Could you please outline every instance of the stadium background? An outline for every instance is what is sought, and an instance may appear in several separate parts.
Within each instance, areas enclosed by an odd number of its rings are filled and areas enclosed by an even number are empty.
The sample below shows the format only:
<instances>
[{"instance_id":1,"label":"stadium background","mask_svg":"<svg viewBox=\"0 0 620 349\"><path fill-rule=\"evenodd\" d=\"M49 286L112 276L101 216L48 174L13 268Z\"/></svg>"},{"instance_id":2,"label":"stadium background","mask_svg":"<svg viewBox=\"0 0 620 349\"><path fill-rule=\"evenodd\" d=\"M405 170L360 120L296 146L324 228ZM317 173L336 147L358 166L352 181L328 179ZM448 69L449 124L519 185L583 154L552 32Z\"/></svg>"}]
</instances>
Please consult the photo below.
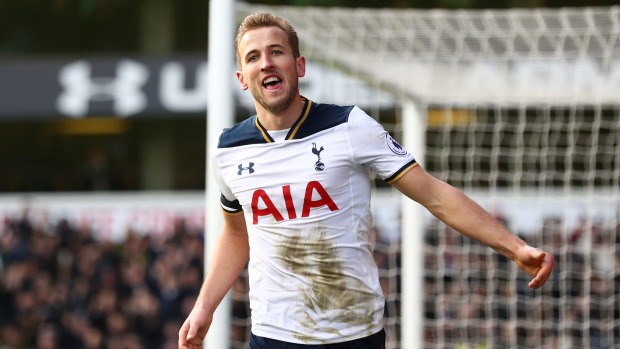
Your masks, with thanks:
<instances>
[{"instance_id":1,"label":"stadium background","mask_svg":"<svg viewBox=\"0 0 620 349\"><path fill-rule=\"evenodd\" d=\"M205 189L206 99L201 71L205 68L208 46L208 1L141 1L85 0L79 1L0 0L0 217L3 221L0 230L0 349L105 348L176 348L176 332L198 289L202 272L204 219L202 193ZM381 6L420 8L490 8L582 6L613 5L614 1L516 1L494 2L469 0L423 1L382 1ZM242 348L247 324L247 306L241 297L232 307L240 322L233 323L234 346ZM374 1L299 1L269 1L273 4L377 7ZM398 251L389 243L378 249L377 258L398 265ZM309 77L304 88L316 91L312 98L320 101L320 80ZM243 118L251 106L239 92L237 118ZM375 97L388 113L390 108L390 97ZM241 279L234 289L243 296L245 284ZM485 260L483 254L466 258ZM470 335L480 329L472 328L465 330ZM115 76L130 76L120 81ZM552 220L546 228L553 230ZM322 74L338 74L320 70Z\"/></svg>"}]
</instances>

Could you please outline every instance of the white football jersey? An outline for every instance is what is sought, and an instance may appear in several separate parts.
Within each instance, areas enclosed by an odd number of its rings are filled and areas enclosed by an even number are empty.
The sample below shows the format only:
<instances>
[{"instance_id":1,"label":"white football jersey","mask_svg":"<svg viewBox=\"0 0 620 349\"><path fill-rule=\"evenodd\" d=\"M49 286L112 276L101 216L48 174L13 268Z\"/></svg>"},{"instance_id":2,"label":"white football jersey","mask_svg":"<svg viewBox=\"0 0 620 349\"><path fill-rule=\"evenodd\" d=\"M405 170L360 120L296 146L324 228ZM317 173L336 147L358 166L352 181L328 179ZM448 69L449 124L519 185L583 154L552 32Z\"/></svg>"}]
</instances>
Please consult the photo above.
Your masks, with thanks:
<instances>
[{"instance_id":1,"label":"white football jersey","mask_svg":"<svg viewBox=\"0 0 620 349\"><path fill-rule=\"evenodd\" d=\"M222 193L222 207L229 214L244 213L247 224L250 248L249 275L252 331L255 335L293 343L320 344L343 342L368 336L381 330L384 305L384 300L372 251L370 231L371 226L369 170L390 184L417 164L412 155L405 150L373 119L357 107L320 104L305 99L304 111L283 140L274 141L255 115L229 129L223 131L212 157L213 170Z\"/></svg>"}]
</instances>

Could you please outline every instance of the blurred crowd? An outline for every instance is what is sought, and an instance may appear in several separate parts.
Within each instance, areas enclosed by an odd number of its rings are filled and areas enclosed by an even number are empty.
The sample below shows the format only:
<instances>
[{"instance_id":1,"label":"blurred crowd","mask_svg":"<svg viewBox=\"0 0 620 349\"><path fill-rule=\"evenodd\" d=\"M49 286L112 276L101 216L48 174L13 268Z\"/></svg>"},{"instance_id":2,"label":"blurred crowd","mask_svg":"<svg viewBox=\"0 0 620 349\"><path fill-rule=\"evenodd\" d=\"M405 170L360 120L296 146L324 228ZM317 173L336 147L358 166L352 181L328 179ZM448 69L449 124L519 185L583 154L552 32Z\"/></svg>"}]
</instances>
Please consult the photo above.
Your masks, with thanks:
<instances>
[{"instance_id":1,"label":"blurred crowd","mask_svg":"<svg viewBox=\"0 0 620 349\"><path fill-rule=\"evenodd\" d=\"M177 349L178 330L192 306L202 281L203 271L203 231L189 231L180 219L173 230L165 237L157 240L148 235L137 234L130 231L121 243L96 240L92 231L86 227L74 227L68 220L46 226L35 225L26 216L5 221L0 229L0 349Z\"/></svg>"},{"instance_id":2,"label":"blurred crowd","mask_svg":"<svg viewBox=\"0 0 620 349\"><path fill-rule=\"evenodd\" d=\"M25 216L4 221L0 231L0 349L176 349L179 328L191 309L202 282L204 245L202 228L192 230L180 218L171 231L159 237L129 231L122 242L100 241L88 227L77 227L67 220L54 224L35 224ZM522 236L525 240L554 254L557 264L554 274L545 288L535 291L526 287L530 278L508 260L490 249L464 237L437 221L429 225L424 239L424 347L441 349L566 348L612 348L620 343L620 219L603 222L584 219L575 227L570 227L559 218L549 217L542 224L539 231ZM375 248L374 254L386 298L385 327L388 334L386 349L399 348L401 287L400 241L386 238L379 226L373 229ZM232 288L231 349L246 349L249 321L247 272L243 271Z\"/></svg>"}]
</instances>

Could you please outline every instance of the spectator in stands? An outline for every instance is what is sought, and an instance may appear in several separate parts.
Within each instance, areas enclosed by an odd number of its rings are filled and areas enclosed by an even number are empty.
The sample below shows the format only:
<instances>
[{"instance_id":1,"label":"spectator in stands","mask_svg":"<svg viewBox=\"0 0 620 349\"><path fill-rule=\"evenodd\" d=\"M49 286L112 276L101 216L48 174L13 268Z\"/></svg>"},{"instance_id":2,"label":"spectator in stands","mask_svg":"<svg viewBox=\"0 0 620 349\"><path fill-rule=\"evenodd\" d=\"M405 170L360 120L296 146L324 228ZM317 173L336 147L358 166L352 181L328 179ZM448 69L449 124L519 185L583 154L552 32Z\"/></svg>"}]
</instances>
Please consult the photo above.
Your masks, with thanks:
<instances>
[{"instance_id":1,"label":"spectator in stands","mask_svg":"<svg viewBox=\"0 0 620 349\"><path fill-rule=\"evenodd\" d=\"M56 225L35 225L24 215L18 219L8 220L0 229L0 259L4 268L0 270L0 349L170 349L170 343L177 343L177 330L192 305L183 305L196 297L201 283L202 269L202 232L193 232L183 229L173 232L164 243L165 249L158 246L148 237L130 233L123 243L113 245L108 242L98 241L87 227L76 228L68 221L61 221ZM165 277L157 278L154 271L161 272Z\"/></svg>"}]
</instances>

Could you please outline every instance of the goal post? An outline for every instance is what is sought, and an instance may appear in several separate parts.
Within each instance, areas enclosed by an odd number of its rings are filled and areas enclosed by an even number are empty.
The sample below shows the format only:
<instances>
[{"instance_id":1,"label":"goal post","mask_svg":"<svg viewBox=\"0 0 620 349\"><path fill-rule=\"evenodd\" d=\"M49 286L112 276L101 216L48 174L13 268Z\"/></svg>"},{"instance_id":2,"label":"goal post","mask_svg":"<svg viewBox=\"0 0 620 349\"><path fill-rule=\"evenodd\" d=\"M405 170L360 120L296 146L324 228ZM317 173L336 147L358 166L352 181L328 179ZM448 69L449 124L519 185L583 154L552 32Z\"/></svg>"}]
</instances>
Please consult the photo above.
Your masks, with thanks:
<instances>
[{"instance_id":1,"label":"goal post","mask_svg":"<svg viewBox=\"0 0 620 349\"><path fill-rule=\"evenodd\" d=\"M235 31L234 19L235 15L235 6L233 1L225 0L209 0L209 35L208 80L206 146L207 157L211 153L212 149L222 130L233 125L235 118L235 108L233 94L233 80L231 76L234 68L234 55L231 46L234 41ZM206 184L205 207L205 229L204 238L205 244L204 269L206 273L218 239L223 222L220 203L220 193L209 161L207 161L205 178ZM225 296L215 313L208 333L202 346L211 349L230 349L230 323L231 303L230 293Z\"/></svg>"},{"instance_id":2,"label":"goal post","mask_svg":"<svg viewBox=\"0 0 620 349\"><path fill-rule=\"evenodd\" d=\"M376 247L381 280L386 292L386 328L388 335L387 349L413 349L422 348L607 347L620 341L620 272L620 168L620 7L597 7L552 9L456 10L332 8L257 5L238 2L236 6L236 24L250 12L269 11L289 19L299 33L303 54L312 66L307 75L322 74L320 88L315 88L306 96L321 102L340 102L345 95L348 104L357 104L375 118L405 146L431 174L459 188L492 213L514 233L554 254L559 264L548 285L537 291L527 290L527 276L495 252L457 234L408 199L394 200L391 190L377 182L379 200ZM355 79L367 87L364 91L340 85L340 73ZM234 309L248 300L242 292L233 292ZM249 329L248 318L233 318L233 327ZM237 339L230 342L232 348L244 348L244 340L237 332ZM396 202L401 213L396 217L385 213Z\"/></svg>"},{"instance_id":3,"label":"goal post","mask_svg":"<svg viewBox=\"0 0 620 349\"><path fill-rule=\"evenodd\" d=\"M405 343L412 348L422 348L423 331L424 327L423 321L424 301L423 285L424 265L424 225L420 223L424 221L423 208L406 197L401 195L402 224L401 245L401 271L400 276L402 280L400 321L401 329L400 348L406 348ZM415 157L422 167L425 163L426 136L427 118L425 110L421 105L410 100L403 100L402 105L402 130L410 130L410 132L403 132L403 146L407 149L415 150Z\"/></svg>"}]
</instances>

